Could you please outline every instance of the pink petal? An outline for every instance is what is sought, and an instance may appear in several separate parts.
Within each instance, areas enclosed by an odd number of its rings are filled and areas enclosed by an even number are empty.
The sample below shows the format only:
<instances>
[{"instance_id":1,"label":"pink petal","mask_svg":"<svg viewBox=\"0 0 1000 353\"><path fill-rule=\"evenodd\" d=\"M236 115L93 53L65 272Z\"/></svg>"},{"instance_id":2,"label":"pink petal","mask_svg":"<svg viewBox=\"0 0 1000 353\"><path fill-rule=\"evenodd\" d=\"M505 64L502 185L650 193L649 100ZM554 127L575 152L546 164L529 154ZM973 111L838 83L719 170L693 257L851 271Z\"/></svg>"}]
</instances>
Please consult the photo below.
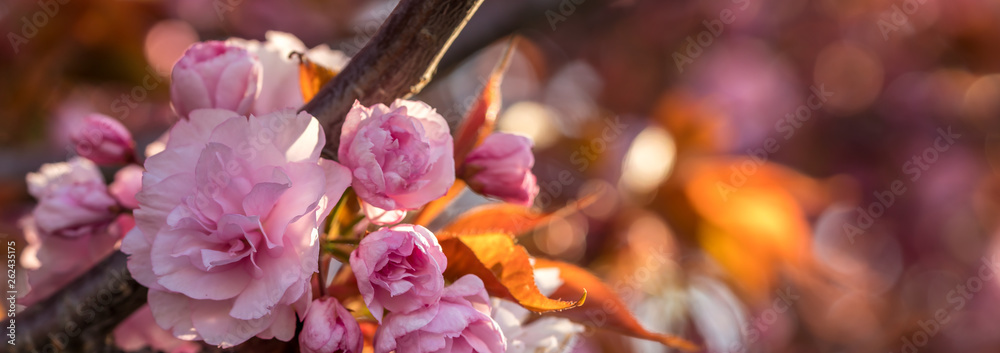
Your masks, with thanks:
<instances>
[{"instance_id":1,"label":"pink petal","mask_svg":"<svg viewBox=\"0 0 1000 353\"><path fill-rule=\"evenodd\" d=\"M373 223L379 225L388 225L397 223L403 220L407 214L407 210L385 210L372 205L366 202L362 202L362 209L367 218Z\"/></svg>"},{"instance_id":2,"label":"pink petal","mask_svg":"<svg viewBox=\"0 0 1000 353\"><path fill-rule=\"evenodd\" d=\"M246 341L268 328L274 320L274 317L266 316L252 320L243 320L234 318L227 315L231 305L225 302L216 302L204 300L194 301L192 307L189 311L193 324L206 343L217 345L223 348L227 348Z\"/></svg>"},{"instance_id":3,"label":"pink petal","mask_svg":"<svg viewBox=\"0 0 1000 353\"><path fill-rule=\"evenodd\" d=\"M176 337L187 340L192 340L201 339L201 337L194 327L192 319L193 300L185 296L180 294L150 289L147 296L149 305L157 324L161 327L168 330Z\"/></svg>"},{"instance_id":4,"label":"pink petal","mask_svg":"<svg viewBox=\"0 0 1000 353\"><path fill-rule=\"evenodd\" d=\"M165 290L162 286L157 283L157 278L153 271L150 255L151 245L138 227L135 227L125 235L121 245L121 251L132 256L129 256L127 266L133 278L141 284L153 290Z\"/></svg>"},{"instance_id":5,"label":"pink petal","mask_svg":"<svg viewBox=\"0 0 1000 353\"><path fill-rule=\"evenodd\" d=\"M285 247L282 256L274 257L264 254L257 256L257 265L262 269L263 277L255 279L248 284L235 299L232 309L228 314L235 318L248 320L262 317L270 313L272 308L277 304L291 285L302 280L299 268L299 260L292 247Z\"/></svg>"}]
</instances>

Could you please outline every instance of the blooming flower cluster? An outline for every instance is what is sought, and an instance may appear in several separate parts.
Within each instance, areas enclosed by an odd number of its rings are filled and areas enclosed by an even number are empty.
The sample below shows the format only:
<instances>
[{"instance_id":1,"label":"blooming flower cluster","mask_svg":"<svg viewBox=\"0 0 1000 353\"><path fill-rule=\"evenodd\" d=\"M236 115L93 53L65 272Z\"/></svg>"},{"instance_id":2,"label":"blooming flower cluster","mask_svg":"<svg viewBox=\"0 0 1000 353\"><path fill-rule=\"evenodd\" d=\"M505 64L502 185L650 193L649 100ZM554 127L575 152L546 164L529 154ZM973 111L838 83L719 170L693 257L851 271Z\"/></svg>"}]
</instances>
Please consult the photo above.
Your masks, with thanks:
<instances>
[{"instance_id":1,"label":"blooming flower cluster","mask_svg":"<svg viewBox=\"0 0 1000 353\"><path fill-rule=\"evenodd\" d=\"M445 119L424 102L404 100L367 106L356 102L345 118L336 161L320 157L328 136L319 121L307 112L296 111L303 103L296 62L288 55L296 51L316 63L338 71L348 58L323 46L308 50L291 35L269 32L265 42L238 40L200 42L190 47L171 72L171 104L179 119L165 135L149 147L141 165L130 133L116 120L96 113L84 119L84 129L71 137L81 158L45 166L27 177L31 193L40 201L24 228L36 231L34 266L66 240L99 244L98 255L86 258L91 265L118 246L129 256L128 269L138 282L148 288L148 306L135 313L114 333L120 347L133 350L146 345L169 351L197 351L199 347L184 341L200 341L226 348L257 338L289 341L296 337L302 352L362 352L366 343L364 325L378 326L367 338L375 352L503 352L512 344L522 347L524 342L509 340L520 324L489 298L483 279L469 273L449 283L444 276L449 262L436 235L422 226L405 223L407 215L444 196L461 177L475 193L529 207L537 193L530 139L500 132L489 136L462 161L455 161L454 143ZM334 237L354 240L353 250L339 259L349 264L360 297L326 292L328 279L316 275L324 258L332 262L324 244ZM356 234L332 234L327 225L346 200L352 200L367 220ZM121 166L108 187L96 165ZM66 282L51 286L50 293Z\"/></svg>"},{"instance_id":2,"label":"blooming flower cluster","mask_svg":"<svg viewBox=\"0 0 1000 353\"><path fill-rule=\"evenodd\" d=\"M434 235L424 227L411 225L400 225L390 228L384 228L365 237L351 256L350 263L358 282L358 288L373 316L381 323L375 337L375 352L389 352L395 350L399 352L472 351L485 352L501 352L506 350L505 341L498 325L492 319L487 295L482 280L472 275L466 275L445 288L443 274L448 263ZM383 310L389 311L389 315L383 317Z\"/></svg>"}]
</instances>

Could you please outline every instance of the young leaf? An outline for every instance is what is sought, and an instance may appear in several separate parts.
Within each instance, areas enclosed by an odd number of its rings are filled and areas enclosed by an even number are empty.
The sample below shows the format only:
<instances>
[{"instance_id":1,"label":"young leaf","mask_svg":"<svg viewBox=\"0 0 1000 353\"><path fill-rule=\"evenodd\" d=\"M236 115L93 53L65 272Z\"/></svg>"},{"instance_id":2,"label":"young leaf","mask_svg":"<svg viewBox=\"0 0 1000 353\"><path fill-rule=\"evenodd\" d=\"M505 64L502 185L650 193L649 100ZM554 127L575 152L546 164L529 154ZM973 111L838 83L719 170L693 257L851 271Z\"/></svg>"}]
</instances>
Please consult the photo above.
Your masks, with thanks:
<instances>
[{"instance_id":1,"label":"young leaf","mask_svg":"<svg viewBox=\"0 0 1000 353\"><path fill-rule=\"evenodd\" d=\"M463 191L466 185L464 181L460 180L456 180L455 182L445 195L430 202L422 208L413 223L419 225L426 226L430 224L450 203L454 199Z\"/></svg>"},{"instance_id":2,"label":"young leaf","mask_svg":"<svg viewBox=\"0 0 1000 353\"><path fill-rule=\"evenodd\" d=\"M550 268L554 267L560 269L560 276L564 283L552 296L557 297L571 297L580 295L582 288L588 288L584 293L588 296L588 300L577 309L558 312L553 315L567 318L571 320L591 327L609 330L634 337L659 342L667 346L689 351L694 351L700 349L697 345L684 339L670 335L651 332L645 329L636 319L621 298L598 278L585 269L563 262L541 259L536 259L535 268Z\"/></svg>"},{"instance_id":3,"label":"young leaf","mask_svg":"<svg viewBox=\"0 0 1000 353\"><path fill-rule=\"evenodd\" d=\"M291 53L299 58L299 82L304 101L308 102L316 95L324 84L334 78L339 73L336 71L310 61L307 57L300 53Z\"/></svg>"},{"instance_id":4,"label":"young leaf","mask_svg":"<svg viewBox=\"0 0 1000 353\"><path fill-rule=\"evenodd\" d=\"M541 213L529 207L506 203L499 203L484 205L473 209L465 213L442 229L436 232L439 240L457 236L496 233L503 233L513 237L525 234L547 223L555 218L567 216L593 203L596 199L596 193L571 203L553 213Z\"/></svg>"},{"instance_id":5,"label":"young leaf","mask_svg":"<svg viewBox=\"0 0 1000 353\"><path fill-rule=\"evenodd\" d=\"M468 211L436 233L439 239L467 235L499 233L515 236L528 232L550 219L552 215L538 212L524 206L506 203L495 203L481 206Z\"/></svg>"},{"instance_id":6,"label":"young leaf","mask_svg":"<svg viewBox=\"0 0 1000 353\"><path fill-rule=\"evenodd\" d=\"M511 40L502 57L491 73L483 89L458 129L454 139L455 143L454 154L456 171L460 170L466 155L488 135L493 131L497 115L501 104L500 87L503 75L509 65L516 42L514 36Z\"/></svg>"},{"instance_id":7,"label":"young leaf","mask_svg":"<svg viewBox=\"0 0 1000 353\"><path fill-rule=\"evenodd\" d=\"M551 299L540 293L535 283L532 265L527 251L521 246L516 244L510 236L499 233L451 238L441 241L442 248L448 259L448 266L445 272L445 277L450 280L455 280L466 274L474 274L483 280L488 292L492 295L514 301L529 310L539 313L558 311L573 308L584 304L587 294L586 290L581 288L571 297L580 299L575 302Z\"/></svg>"}]
</instances>

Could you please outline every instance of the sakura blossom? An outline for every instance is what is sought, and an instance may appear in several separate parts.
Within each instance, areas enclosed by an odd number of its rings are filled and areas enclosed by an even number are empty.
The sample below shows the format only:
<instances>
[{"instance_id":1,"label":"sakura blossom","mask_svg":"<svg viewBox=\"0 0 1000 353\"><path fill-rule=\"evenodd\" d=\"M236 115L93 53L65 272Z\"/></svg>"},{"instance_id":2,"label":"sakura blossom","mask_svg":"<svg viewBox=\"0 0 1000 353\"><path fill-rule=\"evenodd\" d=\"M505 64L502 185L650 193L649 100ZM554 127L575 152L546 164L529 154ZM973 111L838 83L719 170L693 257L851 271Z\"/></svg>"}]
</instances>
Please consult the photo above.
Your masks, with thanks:
<instances>
[{"instance_id":1,"label":"sakura blossom","mask_svg":"<svg viewBox=\"0 0 1000 353\"><path fill-rule=\"evenodd\" d=\"M421 226L403 224L388 228L383 228L366 236L352 253L350 259L350 265L357 279L358 287L367 306L376 320L382 321L384 309L394 312L410 312L426 306L435 304L440 298L444 284L443 272L447 264L447 260L433 233Z\"/></svg>"},{"instance_id":2,"label":"sakura blossom","mask_svg":"<svg viewBox=\"0 0 1000 353\"><path fill-rule=\"evenodd\" d=\"M259 117L244 117L235 112L223 110L195 110L171 129L166 149L146 160L141 190L136 197L140 206L135 212L137 227L123 240L122 251L129 254L129 269L136 280L149 288L149 303L158 324L168 329L177 337L227 347L241 343L254 336L289 341L295 336L296 313L304 315L311 300L310 279L317 270L319 225L349 184L349 172L337 163L318 158L326 137L316 120L308 114L285 110Z\"/></svg>"},{"instance_id":3,"label":"sakura blossom","mask_svg":"<svg viewBox=\"0 0 1000 353\"><path fill-rule=\"evenodd\" d=\"M498 325L490 316L491 311L486 290L481 279L473 275L466 275L445 288L438 303L410 312L394 312L387 316L376 332L374 349L376 353L385 353L393 351L400 353L449 352L477 352L486 353L505 352L507 348L503 333Z\"/></svg>"},{"instance_id":4,"label":"sakura blossom","mask_svg":"<svg viewBox=\"0 0 1000 353\"><path fill-rule=\"evenodd\" d=\"M389 106L379 104L369 107L356 103L347 115L342 131L338 154L340 162L352 170L352 186L366 205L365 209L370 218L396 220L401 217L397 214L390 217L380 216L383 211L403 211L417 208L445 194L454 182L455 176L453 153L453 141L446 122L434 109L425 103L417 101L396 100Z\"/></svg>"}]
</instances>

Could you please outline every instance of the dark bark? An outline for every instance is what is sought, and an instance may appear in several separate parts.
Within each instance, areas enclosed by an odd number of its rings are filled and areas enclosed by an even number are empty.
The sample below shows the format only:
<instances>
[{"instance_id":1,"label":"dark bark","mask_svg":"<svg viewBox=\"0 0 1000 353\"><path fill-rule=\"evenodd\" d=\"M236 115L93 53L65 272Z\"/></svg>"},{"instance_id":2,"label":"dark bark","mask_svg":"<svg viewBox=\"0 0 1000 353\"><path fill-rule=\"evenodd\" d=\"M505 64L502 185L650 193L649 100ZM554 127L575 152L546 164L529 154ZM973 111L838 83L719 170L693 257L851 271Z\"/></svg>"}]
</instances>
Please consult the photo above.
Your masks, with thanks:
<instances>
[{"instance_id":1,"label":"dark bark","mask_svg":"<svg viewBox=\"0 0 1000 353\"><path fill-rule=\"evenodd\" d=\"M133 279L126 267L126 254L119 252L115 252L86 273L46 300L35 304L4 323L7 328L13 318L16 338L15 345L9 347L15 352L97 352L106 350L110 332L122 321L146 302L147 289Z\"/></svg>"}]
</instances>

